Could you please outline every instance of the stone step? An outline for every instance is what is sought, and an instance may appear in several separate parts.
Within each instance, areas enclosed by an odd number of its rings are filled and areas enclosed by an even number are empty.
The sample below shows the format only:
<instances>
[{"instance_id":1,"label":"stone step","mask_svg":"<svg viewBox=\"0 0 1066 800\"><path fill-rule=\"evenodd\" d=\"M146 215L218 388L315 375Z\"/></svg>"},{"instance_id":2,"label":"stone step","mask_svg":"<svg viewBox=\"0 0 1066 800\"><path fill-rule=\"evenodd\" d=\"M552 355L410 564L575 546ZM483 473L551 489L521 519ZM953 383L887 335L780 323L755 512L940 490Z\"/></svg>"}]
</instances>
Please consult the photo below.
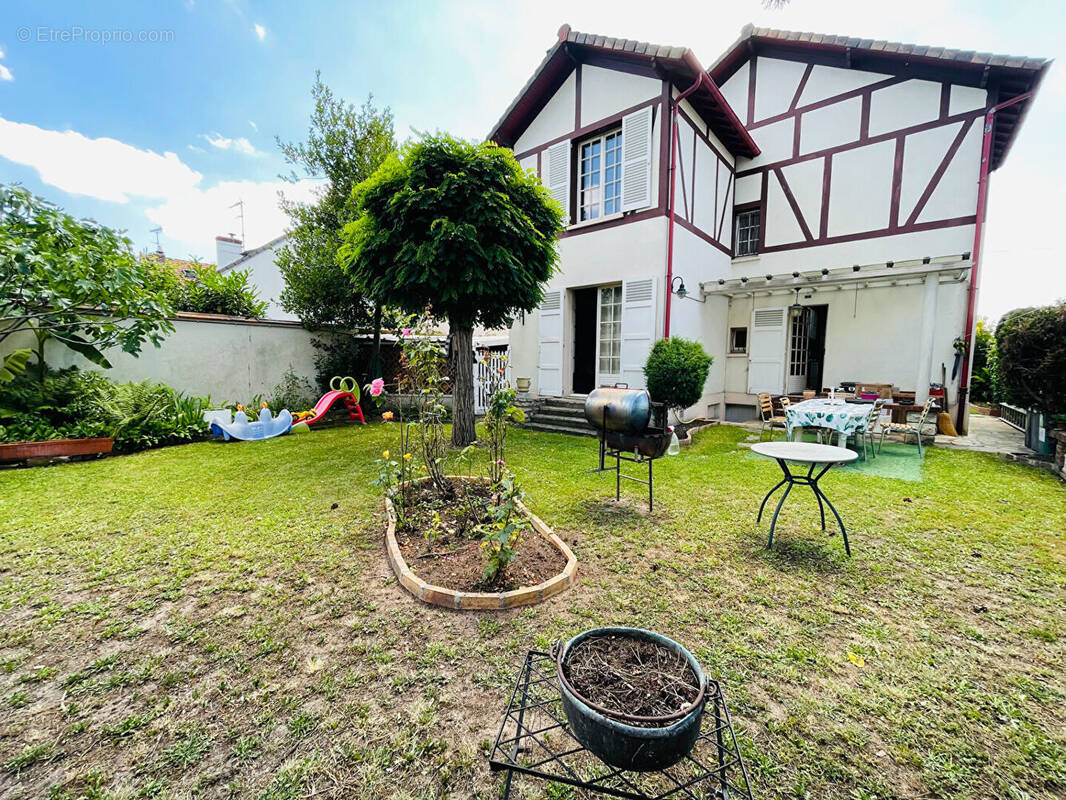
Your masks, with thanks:
<instances>
[{"instance_id":1,"label":"stone step","mask_svg":"<svg viewBox=\"0 0 1066 800\"><path fill-rule=\"evenodd\" d=\"M575 427L589 427L583 416L576 415L569 413L565 413L552 409L543 409L532 416L531 421L544 422L548 424L568 425Z\"/></svg>"},{"instance_id":2,"label":"stone step","mask_svg":"<svg viewBox=\"0 0 1066 800\"><path fill-rule=\"evenodd\" d=\"M524 425L526 429L544 432L557 433L588 437L594 436L595 432L587 425L578 426L574 425L551 424L542 422L537 419Z\"/></svg>"}]
</instances>

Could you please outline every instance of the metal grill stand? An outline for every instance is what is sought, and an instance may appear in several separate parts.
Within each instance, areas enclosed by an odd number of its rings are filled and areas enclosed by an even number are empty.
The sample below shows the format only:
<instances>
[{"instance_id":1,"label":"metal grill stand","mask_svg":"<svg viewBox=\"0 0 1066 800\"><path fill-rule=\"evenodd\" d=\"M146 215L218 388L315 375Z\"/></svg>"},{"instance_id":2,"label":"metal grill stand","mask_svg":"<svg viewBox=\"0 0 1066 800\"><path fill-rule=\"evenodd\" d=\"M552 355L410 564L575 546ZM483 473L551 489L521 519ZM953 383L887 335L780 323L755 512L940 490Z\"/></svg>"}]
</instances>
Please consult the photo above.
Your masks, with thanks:
<instances>
[{"instance_id":1,"label":"metal grill stand","mask_svg":"<svg viewBox=\"0 0 1066 800\"><path fill-rule=\"evenodd\" d=\"M588 471L590 474L611 471L616 472L616 501L620 501L620 488L622 478L648 486L648 498L649 512L653 511L654 480L653 473L653 464L656 458L643 455L635 446L632 451L610 444L609 439L614 432L608 430L607 421L609 406L604 406L598 431L599 447L599 467ZM648 475L647 480L623 474L620 469L622 461L638 464L647 463ZM646 440L667 436L669 431L664 424L662 430L650 426L640 438ZM652 403L652 415L659 413L665 415L665 405ZM616 461L613 467L606 466L606 461L610 457ZM630 440L637 438L629 435Z\"/></svg>"},{"instance_id":2,"label":"metal grill stand","mask_svg":"<svg viewBox=\"0 0 1066 800\"><path fill-rule=\"evenodd\" d=\"M529 650L508 704L489 759L492 771L506 771L503 799L509 799L513 776L517 773L572 786L590 793L635 800L665 800L670 797L692 800L753 798L720 684L709 679L700 735L691 753L678 763L666 770L651 772L630 772L611 767L583 748L569 729L558 688L555 662L548 653Z\"/></svg>"}]
</instances>

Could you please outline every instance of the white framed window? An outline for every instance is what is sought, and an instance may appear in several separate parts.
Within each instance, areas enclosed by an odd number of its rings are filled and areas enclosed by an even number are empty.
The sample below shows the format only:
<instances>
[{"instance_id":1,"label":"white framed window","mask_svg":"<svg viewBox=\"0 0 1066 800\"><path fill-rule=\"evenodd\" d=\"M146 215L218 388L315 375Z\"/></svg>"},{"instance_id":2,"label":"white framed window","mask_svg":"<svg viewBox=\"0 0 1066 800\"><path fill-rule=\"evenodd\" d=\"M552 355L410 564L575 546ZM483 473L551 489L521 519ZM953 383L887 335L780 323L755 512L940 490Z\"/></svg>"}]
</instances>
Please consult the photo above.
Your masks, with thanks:
<instances>
[{"instance_id":1,"label":"white framed window","mask_svg":"<svg viewBox=\"0 0 1066 800\"><path fill-rule=\"evenodd\" d=\"M619 129L582 142L579 147L578 221L591 220L621 212L621 153L622 135Z\"/></svg>"},{"instance_id":2,"label":"white framed window","mask_svg":"<svg viewBox=\"0 0 1066 800\"><path fill-rule=\"evenodd\" d=\"M729 346L729 354L747 354L747 338L748 331L747 327L730 327Z\"/></svg>"},{"instance_id":3,"label":"white framed window","mask_svg":"<svg viewBox=\"0 0 1066 800\"><path fill-rule=\"evenodd\" d=\"M735 219L734 253L736 257L755 255L759 253L759 245L761 221L761 213L759 208L755 208L736 212Z\"/></svg>"},{"instance_id":4,"label":"white framed window","mask_svg":"<svg viewBox=\"0 0 1066 800\"><path fill-rule=\"evenodd\" d=\"M599 331L598 354L598 371L601 376L619 376L621 372L621 347L622 285L600 287L599 299Z\"/></svg>"}]
</instances>

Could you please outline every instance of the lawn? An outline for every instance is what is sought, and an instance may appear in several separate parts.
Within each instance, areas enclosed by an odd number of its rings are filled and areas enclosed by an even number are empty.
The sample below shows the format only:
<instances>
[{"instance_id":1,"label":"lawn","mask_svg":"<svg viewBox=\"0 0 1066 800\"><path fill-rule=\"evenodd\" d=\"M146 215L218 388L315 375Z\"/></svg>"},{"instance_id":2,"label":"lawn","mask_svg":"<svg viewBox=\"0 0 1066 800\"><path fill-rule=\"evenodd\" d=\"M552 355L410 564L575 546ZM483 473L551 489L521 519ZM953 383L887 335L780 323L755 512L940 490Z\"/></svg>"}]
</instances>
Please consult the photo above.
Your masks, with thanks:
<instances>
[{"instance_id":1,"label":"lawn","mask_svg":"<svg viewBox=\"0 0 1066 800\"><path fill-rule=\"evenodd\" d=\"M764 550L766 527L754 519L761 495L778 480L778 467L737 448L747 432L726 426L699 433L693 446L656 467L656 511L649 517L637 501L613 505L613 478L582 473L594 460L595 441L522 431L510 434L508 462L525 482L535 511L571 544L580 562L581 586L536 607L508 612L460 614L418 604L392 577L382 551L383 515L370 464L391 441L381 424L250 443L188 445L98 461L0 473L0 796L6 798L259 797L497 798L500 780L486 769L486 752L523 653L591 627L612 622L654 628L685 643L725 688L757 798L1062 797L1066 790L1066 487L1049 475L985 455L932 449L927 453L921 483L835 471L822 484L849 526L854 558L846 559L840 539L819 532L814 498L797 490L782 514L773 551ZM567 792L519 779L515 796L567 798Z\"/></svg>"}]
</instances>

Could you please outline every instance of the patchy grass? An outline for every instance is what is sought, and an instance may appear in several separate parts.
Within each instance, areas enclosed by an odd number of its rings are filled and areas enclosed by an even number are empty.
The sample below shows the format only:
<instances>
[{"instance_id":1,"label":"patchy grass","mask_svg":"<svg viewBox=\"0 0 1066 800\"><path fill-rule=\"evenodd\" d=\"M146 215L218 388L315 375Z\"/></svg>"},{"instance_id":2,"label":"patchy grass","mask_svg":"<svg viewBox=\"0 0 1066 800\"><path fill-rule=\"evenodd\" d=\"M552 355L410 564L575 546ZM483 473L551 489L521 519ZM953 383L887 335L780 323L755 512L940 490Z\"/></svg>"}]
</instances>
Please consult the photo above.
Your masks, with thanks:
<instances>
[{"instance_id":1,"label":"patchy grass","mask_svg":"<svg viewBox=\"0 0 1066 800\"><path fill-rule=\"evenodd\" d=\"M762 494L777 481L777 466L736 449L745 432L724 426L697 435L695 446L656 467L657 510L649 517L637 497L615 506L611 477L583 474L594 458L593 441L515 430L507 454L533 498L533 508L571 544L579 559L583 585L540 606L504 613L460 614L420 605L399 587L383 558L381 502L371 485L373 459L390 441L382 425L243 444L204 443L52 468L0 472L0 794L6 798L249 797L498 797L499 778L488 773L485 756L522 654L601 623L655 628L684 642L725 686L757 798L1061 797L1066 790L1066 551L1066 489L1049 475L978 454L930 450L921 484L846 473L830 473L823 485L848 523L855 558L845 558L840 540L820 533L813 498L795 491L780 518L774 551L764 550L766 528L753 520ZM567 795L519 778L515 794L530 797Z\"/></svg>"}]
</instances>

